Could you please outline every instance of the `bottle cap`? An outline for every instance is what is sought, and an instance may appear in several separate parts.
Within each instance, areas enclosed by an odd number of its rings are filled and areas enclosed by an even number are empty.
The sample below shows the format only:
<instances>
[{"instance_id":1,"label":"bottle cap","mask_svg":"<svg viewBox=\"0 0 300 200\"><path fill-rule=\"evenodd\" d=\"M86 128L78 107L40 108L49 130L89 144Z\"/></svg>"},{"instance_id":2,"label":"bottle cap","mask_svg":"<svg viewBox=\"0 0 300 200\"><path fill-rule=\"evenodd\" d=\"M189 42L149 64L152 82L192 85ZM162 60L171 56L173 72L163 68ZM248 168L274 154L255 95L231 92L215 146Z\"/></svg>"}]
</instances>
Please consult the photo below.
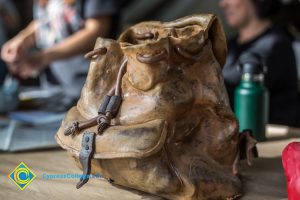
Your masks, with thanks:
<instances>
[{"instance_id":1,"label":"bottle cap","mask_svg":"<svg viewBox=\"0 0 300 200\"><path fill-rule=\"evenodd\" d=\"M264 62L262 58L259 54L252 52L246 52L242 54L239 59L239 65L241 69L243 74L247 73L250 74L254 75L263 74L265 73L265 67Z\"/></svg>"}]
</instances>

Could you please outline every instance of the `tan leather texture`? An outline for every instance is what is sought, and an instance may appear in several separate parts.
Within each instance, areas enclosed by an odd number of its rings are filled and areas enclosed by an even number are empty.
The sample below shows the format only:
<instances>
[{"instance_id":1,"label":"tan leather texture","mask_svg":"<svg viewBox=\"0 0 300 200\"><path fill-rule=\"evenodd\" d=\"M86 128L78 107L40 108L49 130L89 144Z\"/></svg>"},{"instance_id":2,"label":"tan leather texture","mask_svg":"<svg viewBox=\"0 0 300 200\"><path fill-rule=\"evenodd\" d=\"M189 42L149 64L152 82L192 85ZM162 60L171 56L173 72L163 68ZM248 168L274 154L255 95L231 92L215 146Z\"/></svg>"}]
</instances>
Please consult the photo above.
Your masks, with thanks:
<instances>
[{"instance_id":1,"label":"tan leather texture","mask_svg":"<svg viewBox=\"0 0 300 200\"><path fill-rule=\"evenodd\" d=\"M92 173L100 173L105 177L113 180L114 184L132 188L157 195L172 200L193 200L234 199L241 194L241 181L233 173L232 167L238 152L238 123L230 107L221 71L226 57L226 41L222 26L219 19L214 15L207 14L203 15L193 15L170 22L143 22L133 26L123 32L117 41L102 38L98 38L94 50L105 47L105 54L91 57L89 73L78 104L68 112L57 134L56 139L61 146L70 152L77 160L81 146L82 134L86 131L97 133L97 125L82 130L71 136L64 136L64 130L75 121L83 121L96 117L101 103L114 86L122 63L126 59L127 64L125 73L122 78L121 86L122 102L115 117L111 121L109 127L96 136L95 151L92 161L91 168Z\"/></svg>"},{"instance_id":2,"label":"tan leather texture","mask_svg":"<svg viewBox=\"0 0 300 200\"><path fill-rule=\"evenodd\" d=\"M155 153L162 149L166 139L167 133L167 124L164 120L158 119L146 123L133 125L129 126L112 126L106 130L103 134L98 136L96 143L96 148L94 158L104 159L121 158L141 158L150 156ZM80 148L81 141L81 137L71 137L62 135L56 140L65 148L71 148L70 150L74 155L78 156ZM77 121L80 114L74 106L65 117L65 121ZM90 128L84 131L89 131L96 132L95 126ZM64 129L64 124L60 129Z\"/></svg>"}]
</instances>

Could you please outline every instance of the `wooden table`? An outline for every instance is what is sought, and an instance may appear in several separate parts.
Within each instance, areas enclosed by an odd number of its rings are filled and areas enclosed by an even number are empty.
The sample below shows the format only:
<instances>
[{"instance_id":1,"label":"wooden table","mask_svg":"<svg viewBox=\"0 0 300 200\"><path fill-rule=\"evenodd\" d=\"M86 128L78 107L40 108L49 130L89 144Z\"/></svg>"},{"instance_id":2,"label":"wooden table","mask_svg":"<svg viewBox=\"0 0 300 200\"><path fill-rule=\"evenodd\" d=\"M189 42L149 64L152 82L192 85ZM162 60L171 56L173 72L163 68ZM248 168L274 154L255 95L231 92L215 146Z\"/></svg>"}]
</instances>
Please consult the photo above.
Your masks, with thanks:
<instances>
[{"instance_id":1,"label":"wooden table","mask_svg":"<svg viewBox=\"0 0 300 200\"><path fill-rule=\"evenodd\" d=\"M81 175L81 171L76 168L72 160L65 151L59 150L44 151L20 153L8 153L0 154L0 200L22 200L26 199L35 200L60 200L64 199L77 200L84 200L82 199L92 200L163 200L161 198L138 192L131 190L127 190L114 187L102 180L91 179L85 186L78 190L74 187L79 179L59 179L47 180L43 179L43 173L52 174L77 173ZM246 193L242 200L274 200L287 199L285 181L280 158L282 149L291 141L300 141L296 137L299 130L295 131L289 129L284 131L274 131L273 129L274 134L269 134L270 141L258 144L258 148L260 152L261 158L255 160L253 168L248 167L243 164L242 167ZM22 192L7 176L20 162L24 162L38 177Z\"/></svg>"}]
</instances>

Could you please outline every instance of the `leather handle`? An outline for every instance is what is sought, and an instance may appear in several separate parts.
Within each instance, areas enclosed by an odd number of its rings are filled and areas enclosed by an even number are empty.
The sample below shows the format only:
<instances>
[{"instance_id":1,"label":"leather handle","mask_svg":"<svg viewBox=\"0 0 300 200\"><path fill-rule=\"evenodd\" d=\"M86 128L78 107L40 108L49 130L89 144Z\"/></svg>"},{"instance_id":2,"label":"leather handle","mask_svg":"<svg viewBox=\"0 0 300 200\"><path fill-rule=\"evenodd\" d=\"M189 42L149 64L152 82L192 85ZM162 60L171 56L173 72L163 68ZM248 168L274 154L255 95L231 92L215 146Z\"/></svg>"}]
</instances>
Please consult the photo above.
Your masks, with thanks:
<instances>
[{"instance_id":1,"label":"leather handle","mask_svg":"<svg viewBox=\"0 0 300 200\"><path fill-rule=\"evenodd\" d=\"M196 54L192 54L186 50L179 46L176 46L175 49L176 52L183 57L185 57L185 58L194 60L199 61L201 58L202 50L201 50L197 53Z\"/></svg>"},{"instance_id":2,"label":"leather handle","mask_svg":"<svg viewBox=\"0 0 300 200\"><path fill-rule=\"evenodd\" d=\"M134 33L134 38L139 40L154 39L156 34L149 32L145 33Z\"/></svg>"},{"instance_id":3,"label":"leather handle","mask_svg":"<svg viewBox=\"0 0 300 200\"><path fill-rule=\"evenodd\" d=\"M88 59L92 59L99 56L100 55L105 55L107 52L107 48L105 47L101 47L96 49L95 49L91 51L84 55L85 58Z\"/></svg>"}]
</instances>

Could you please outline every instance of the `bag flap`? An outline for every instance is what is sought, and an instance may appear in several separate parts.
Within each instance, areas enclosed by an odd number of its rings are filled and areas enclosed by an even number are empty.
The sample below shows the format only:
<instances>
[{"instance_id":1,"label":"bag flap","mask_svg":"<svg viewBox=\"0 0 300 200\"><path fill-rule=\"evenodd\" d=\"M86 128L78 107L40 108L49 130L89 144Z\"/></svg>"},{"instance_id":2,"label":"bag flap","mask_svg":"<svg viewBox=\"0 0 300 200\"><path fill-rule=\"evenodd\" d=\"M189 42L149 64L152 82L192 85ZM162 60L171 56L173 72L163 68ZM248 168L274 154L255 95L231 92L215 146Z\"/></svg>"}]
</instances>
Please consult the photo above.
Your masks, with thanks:
<instances>
[{"instance_id":1,"label":"bag flap","mask_svg":"<svg viewBox=\"0 0 300 200\"><path fill-rule=\"evenodd\" d=\"M161 150L165 142L167 134L167 121L160 119L155 120L151 121L141 124L124 126L112 126L105 130L102 135L97 135L96 137L94 158L104 159L121 158L141 158L150 156L157 152ZM57 142L65 149L71 152L73 155L78 156L81 148L82 133L86 131L95 132L96 134L97 126L85 130L78 134L74 136L65 136L64 133L65 127L75 121L84 121L85 119L81 116L76 107L73 107L68 113L65 118L56 136Z\"/></svg>"}]
</instances>

